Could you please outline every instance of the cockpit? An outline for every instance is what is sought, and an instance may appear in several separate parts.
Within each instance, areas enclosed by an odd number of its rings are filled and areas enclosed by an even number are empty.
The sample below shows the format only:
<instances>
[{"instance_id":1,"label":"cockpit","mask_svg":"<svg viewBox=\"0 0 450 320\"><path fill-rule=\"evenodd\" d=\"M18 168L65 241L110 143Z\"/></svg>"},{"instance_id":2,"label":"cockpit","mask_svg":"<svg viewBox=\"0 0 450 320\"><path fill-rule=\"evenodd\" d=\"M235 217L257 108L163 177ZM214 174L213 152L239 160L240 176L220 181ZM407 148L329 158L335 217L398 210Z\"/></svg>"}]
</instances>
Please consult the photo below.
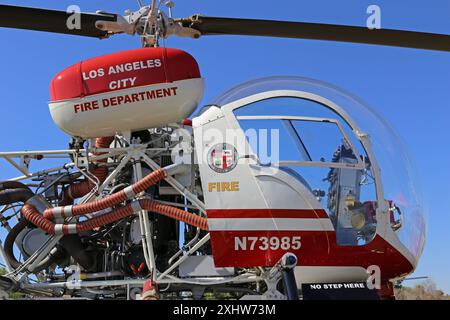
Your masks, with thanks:
<instances>
[{"instance_id":1,"label":"cockpit","mask_svg":"<svg viewBox=\"0 0 450 320\"><path fill-rule=\"evenodd\" d=\"M382 234L388 225L394 234L417 260L421 255L425 239L425 212L406 151L398 136L389 124L365 104L346 92L325 83L305 78L291 77L272 77L246 83L225 93L214 101L211 105L220 106L223 113L244 131L248 146L245 156L255 159L259 166L276 168L290 175L309 190L327 213L335 229L338 246L361 246L372 242L377 232ZM383 222L380 226L380 217Z\"/></svg>"}]
</instances>

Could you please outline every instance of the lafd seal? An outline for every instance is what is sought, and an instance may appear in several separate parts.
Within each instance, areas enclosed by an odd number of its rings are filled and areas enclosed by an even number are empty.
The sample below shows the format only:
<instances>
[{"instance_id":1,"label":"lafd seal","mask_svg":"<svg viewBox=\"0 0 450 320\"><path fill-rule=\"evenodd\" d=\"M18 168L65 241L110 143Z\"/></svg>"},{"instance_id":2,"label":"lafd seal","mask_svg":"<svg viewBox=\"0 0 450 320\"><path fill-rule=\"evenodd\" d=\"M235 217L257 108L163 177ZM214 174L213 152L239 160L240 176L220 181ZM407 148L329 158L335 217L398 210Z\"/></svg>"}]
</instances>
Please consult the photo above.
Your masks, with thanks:
<instances>
[{"instance_id":1,"label":"lafd seal","mask_svg":"<svg viewBox=\"0 0 450 320\"><path fill-rule=\"evenodd\" d=\"M229 172L235 168L237 164L238 160L238 155L237 151L235 147L229 144L225 143L220 143L213 146L210 150L208 156L208 164L211 169L216 172L221 173L225 173Z\"/></svg>"}]
</instances>

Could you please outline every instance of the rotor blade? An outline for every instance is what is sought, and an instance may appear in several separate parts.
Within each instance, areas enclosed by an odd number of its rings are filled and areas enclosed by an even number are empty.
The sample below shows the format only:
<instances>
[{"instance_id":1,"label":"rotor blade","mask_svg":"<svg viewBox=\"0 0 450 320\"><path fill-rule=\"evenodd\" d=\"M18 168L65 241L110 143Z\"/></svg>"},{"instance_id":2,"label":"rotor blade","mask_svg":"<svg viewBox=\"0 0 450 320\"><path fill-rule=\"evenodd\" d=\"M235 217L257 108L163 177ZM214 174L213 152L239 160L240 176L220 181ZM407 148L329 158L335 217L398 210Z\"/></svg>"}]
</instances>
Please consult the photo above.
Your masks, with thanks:
<instances>
[{"instance_id":1,"label":"rotor blade","mask_svg":"<svg viewBox=\"0 0 450 320\"><path fill-rule=\"evenodd\" d=\"M189 18L176 20L184 26L197 30L203 35L238 35L261 36L292 38L324 40L346 42L370 44L394 46L399 47L445 51L450 51L450 35L426 33L409 31L382 29L377 29L371 30L364 27L312 23L247 19L209 17L196 15Z\"/></svg>"},{"instance_id":2,"label":"rotor blade","mask_svg":"<svg viewBox=\"0 0 450 320\"><path fill-rule=\"evenodd\" d=\"M108 32L97 29L95 25L96 21L117 21L117 15L113 14L80 13L79 16L74 16L72 12L59 11L35 8L13 6L7 5L0 5L0 27L34 30L66 34L100 38L104 38L108 36Z\"/></svg>"}]
</instances>

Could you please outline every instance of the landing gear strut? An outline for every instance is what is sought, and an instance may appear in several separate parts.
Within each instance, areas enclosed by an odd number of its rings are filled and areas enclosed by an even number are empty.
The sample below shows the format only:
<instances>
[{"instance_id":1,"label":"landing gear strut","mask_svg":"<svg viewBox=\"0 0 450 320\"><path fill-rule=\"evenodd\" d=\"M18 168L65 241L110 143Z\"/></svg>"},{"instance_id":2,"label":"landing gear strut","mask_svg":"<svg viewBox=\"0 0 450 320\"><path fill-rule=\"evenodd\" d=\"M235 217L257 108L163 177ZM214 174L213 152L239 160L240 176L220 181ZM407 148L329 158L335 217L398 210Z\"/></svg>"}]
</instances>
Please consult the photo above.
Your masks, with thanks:
<instances>
[{"instance_id":1,"label":"landing gear strut","mask_svg":"<svg viewBox=\"0 0 450 320\"><path fill-rule=\"evenodd\" d=\"M290 253L286 253L280 260L277 264L281 270L283 284L286 296L288 300L299 300L298 290L295 277L294 270L297 264L297 258L294 254Z\"/></svg>"}]
</instances>

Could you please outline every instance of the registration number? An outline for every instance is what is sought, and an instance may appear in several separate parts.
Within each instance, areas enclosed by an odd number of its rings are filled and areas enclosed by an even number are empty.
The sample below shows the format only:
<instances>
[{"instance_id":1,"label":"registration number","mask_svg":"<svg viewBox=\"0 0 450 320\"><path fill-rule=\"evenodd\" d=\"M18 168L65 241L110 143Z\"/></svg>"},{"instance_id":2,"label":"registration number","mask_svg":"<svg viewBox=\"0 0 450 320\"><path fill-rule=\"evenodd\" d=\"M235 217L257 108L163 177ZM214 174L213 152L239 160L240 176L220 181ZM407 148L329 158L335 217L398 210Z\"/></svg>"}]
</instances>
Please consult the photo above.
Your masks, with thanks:
<instances>
[{"instance_id":1,"label":"registration number","mask_svg":"<svg viewBox=\"0 0 450 320\"><path fill-rule=\"evenodd\" d=\"M255 237L250 236L246 237L234 237L234 247L235 251L244 251L263 250L261 251L270 250L299 250L301 246L301 237L297 236L287 237L289 236L279 237L275 236L269 237Z\"/></svg>"}]
</instances>

